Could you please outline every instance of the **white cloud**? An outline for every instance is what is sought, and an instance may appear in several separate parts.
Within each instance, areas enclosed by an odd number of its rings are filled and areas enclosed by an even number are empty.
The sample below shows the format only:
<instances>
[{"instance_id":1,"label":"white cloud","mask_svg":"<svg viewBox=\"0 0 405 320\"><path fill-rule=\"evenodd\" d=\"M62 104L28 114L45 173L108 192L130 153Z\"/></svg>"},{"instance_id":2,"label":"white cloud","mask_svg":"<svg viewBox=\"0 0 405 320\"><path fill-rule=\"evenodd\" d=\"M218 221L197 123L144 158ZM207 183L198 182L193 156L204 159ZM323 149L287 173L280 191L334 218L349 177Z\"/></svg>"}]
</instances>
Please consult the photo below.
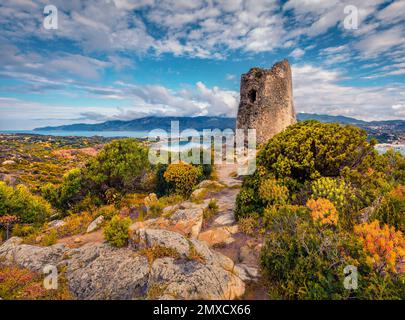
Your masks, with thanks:
<instances>
[{"instance_id":1,"label":"white cloud","mask_svg":"<svg viewBox=\"0 0 405 320\"><path fill-rule=\"evenodd\" d=\"M293 50L290 54L293 58L297 59L301 57L305 54L305 51L299 48L297 48Z\"/></svg>"},{"instance_id":2,"label":"white cloud","mask_svg":"<svg viewBox=\"0 0 405 320\"><path fill-rule=\"evenodd\" d=\"M82 85L75 83L73 85L94 98L121 100L118 107L88 107L84 106L79 108L75 106L53 105L26 101L14 98L0 97L0 111L2 115L0 122L0 130L16 129L16 122L18 128L31 128L43 125L57 125L69 122L90 122L112 120L116 119L127 120L151 115L160 116L200 116L204 115L236 117L239 96L237 92L214 87L210 88L201 82L197 82L195 87L175 91L159 85L136 85L117 81L116 87ZM64 87L65 83L58 83L58 87Z\"/></svg>"},{"instance_id":3,"label":"white cloud","mask_svg":"<svg viewBox=\"0 0 405 320\"><path fill-rule=\"evenodd\" d=\"M405 104L405 96L401 93L405 91L405 85L392 86L386 85L363 87L358 87L339 84L343 77L339 71L334 71L326 70L321 67L305 64L300 65L293 65L292 69L293 75L293 85L294 103L298 112L305 112L322 114L343 115L351 116L359 119L370 120L393 119L404 118L403 110L392 108L393 105L401 105Z\"/></svg>"},{"instance_id":4,"label":"white cloud","mask_svg":"<svg viewBox=\"0 0 405 320\"><path fill-rule=\"evenodd\" d=\"M382 53L386 53L394 47L399 46L405 44L405 29L399 26L376 33L372 34L363 38L363 39L353 45L353 46L362 52L363 56L368 57L374 57Z\"/></svg>"}]
</instances>

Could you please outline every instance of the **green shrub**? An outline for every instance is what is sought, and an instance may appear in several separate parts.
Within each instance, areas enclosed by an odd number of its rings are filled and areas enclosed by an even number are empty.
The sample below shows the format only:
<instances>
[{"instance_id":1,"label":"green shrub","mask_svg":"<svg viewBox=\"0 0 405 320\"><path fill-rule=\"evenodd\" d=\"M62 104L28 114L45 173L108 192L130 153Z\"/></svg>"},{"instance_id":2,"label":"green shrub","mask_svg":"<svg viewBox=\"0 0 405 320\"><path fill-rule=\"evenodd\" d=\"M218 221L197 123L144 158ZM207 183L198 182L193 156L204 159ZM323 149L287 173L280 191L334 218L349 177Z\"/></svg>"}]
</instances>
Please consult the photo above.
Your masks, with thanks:
<instances>
[{"instance_id":1,"label":"green shrub","mask_svg":"<svg viewBox=\"0 0 405 320\"><path fill-rule=\"evenodd\" d=\"M15 188L7 186L4 182L0 182L0 215L16 215L21 223L32 223L41 224L45 222L48 217L52 214L52 210L50 204L44 199L42 197L31 194L25 186L19 185Z\"/></svg>"},{"instance_id":2,"label":"green shrub","mask_svg":"<svg viewBox=\"0 0 405 320\"><path fill-rule=\"evenodd\" d=\"M359 215L358 213L359 209L359 204L355 194L356 190L350 186L350 184L341 179L326 177L321 178L311 182L312 198L317 199L323 198L327 199L333 203L339 213L339 219L343 227L350 229L353 224L358 221Z\"/></svg>"},{"instance_id":3,"label":"green shrub","mask_svg":"<svg viewBox=\"0 0 405 320\"><path fill-rule=\"evenodd\" d=\"M123 247L127 244L129 237L129 227L131 223L131 218L121 218L118 214L111 219L107 225L104 230L104 235L106 240L112 245L116 247Z\"/></svg>"},{"instance_id":4,"label":"green shrub","mask_svg":"<svg viewBox=\"0 0 405 320\"><path fill-rule=\"evenodd\" d=\"M64 175L62 184L58 186L48 183L41 188L41 193L44 198L48 201L56 208L64 212L73 209L76 204L84 199L89 190L86 186L85 179L83 173L81 169L73 169Z\"/></svg>"},{"instance_id":5,"label":"green shrub","mask_svg":"<svg viewBox=\"0 0 405 320\"><path fill-rule=\"evenodd\" d=\"M375 211L371 219L376 219L382 222L395 227L395 228L405 234L405 186L398 186L390 192L383 198L379 207Z\"/></svg>"},{"instance_id":6,"label":"green shrub","mask_svg":"<svg viewBox=\"0 0 405 320\"><path fill-rule=\"evenodd\" d=\"M250 236L251 236L255 235L256 231L256 230L259 226L259 218L258 214L253 213L248 216L240 218L238 221L238 226L240 231Z\"/></svg>"},{"instance_id":7,"label":"green shrub","mask_svg":"<svg viewBox=\"0 0 405 320\"><path fill-rule=\"evenodd\" d=\"M356 127L322 123L314 121L304 121L291 126L268 141L257 154L257 168L254 174L245 178L240 193L237 198L235 213L237 217L247 216L251 212L255 212L261 215L268 204L285 204L290 201L294 204L304 204L313 191L317 197L332 192L330 197L343 207L341 197L345 188L345 202L349 202L349 206L344 208L343 213L351 219L350 213L370 204L377 197L376 188L362 188L361 179L371 167L383 167L387 165L381 158L374 149L374 142L367 142L366 132ZM351 190L355 190L359 194L365 194L373 190L373 195L360 197L371 199L366 201L356 199L352 202ZM369 184L377 183L371 178ZM336 178L338 182L331 182ZM317 180L312 187L311 183Z\"/></svg>"},{"instance_id":8,"label":"green shrub","mask_svg":"<svg viewBox=\"0 0 405 320\"><path fill-rule=\"evenodd\" d=\"M287 187L278 184L276 180L271 178L269 178L261 182L259 189L259 194L264 203L269 204L286 204L288 200L289 195L289 191Z\"/></svg>"},{"instance_id":9,"label":"green shrub","mask_svg":"<svg viewBox=\"0 0 405 320\"><path fill-rule=\"evenodd\" d=\"M264 208L264 205L258 198L254 188L244 187L237 196L236 201L235 215L238 219L244 217L248 216L252 213L256 212L262 212Z\"/></svg>"},{"instance_id":10,"label":"green shrub","mask_svg":"<svg viewBox=\"0 0 405 320\"><path fill-rule=\"evenodd\" d=\"M57 231L53 229L49 233L45 234L43 238L42 237L41 245L44 246L50 246L56 243L58 238L58 236Z\"/></svg>"},{"instance_id":11,"label":"green shrub","mask_svg":"<svg viewBox=\"0 0 405 320\"><path fill-rule=\"evenodd\" d=\"M287 128L287 129L273 137L263 148L258 155L258 165L264 166L268 170L273 172L276 178L288 177L300 182L317 179L323 176L335 177L340 175L340 171L345 167L353 168L359 165L366 156L371 155L375 157L377 153L374 149L374 143L367 142L367 135L365 131L356 127L348 125L344 126L339 124L328 124L315 121L303 121Z\"/></svg>"},{"instance_id":12,"label":"green shrub","mask_svg":"<svg viewBox=\"0 0 405 320\"><path fill-rule=\"evenodd\" d=\"M264 212L264 219L267 230L266 241L261 253L261 264L266 278L270 285L270 297L276 299L345 299L349 298L366 299L403 299L405 295L405 289L403 285L403 274L394 271L395 261L401 261L404 256L405 240L400 232L394 233L388 227L380 228L375 223L359 225L354 228L355 232L348 232L329 224L319 224L316 216L310 214L305 207L288 205L289 206L270 206ZM345 290L343 283L345 277L344 268L349 265L357 267L358 275L358 290ZM392 253L386 250L395 250L396 256L392 258Z\"/></svg>"},{"instance_id":13,"label":"green shrub","mask_svg":"<svg viewBox=\"0 0 405 320\"><path fill-rule=\"evenodd\" d=\"M349 263L340 256L340 240L336 233L328 229L318 229L312 223L308 212L301 207L293 206L288 206L273 210L266 210L265 214L267 227L269 232L261 254L261 263L265 274L271 285L271 298L280 299L332 299L345 298L350 293L342 286L343 276L343 267Z\"/></svg>"},{"instance_id":14,"label":"green shrub","mask_svg":"<svg viewBox=\"0 0 405 320\"><path fill-rule=\"evenodd\" d=\"M84 168L72 170L64 176L63 182L60 186L56 187L50 184L44 186L41 191L43 195L47 199L57 208L65 213L71 210L75 212L92 209L92 207L107 204L118 203L125 194L135 191L144 191L155 187L155 175L151 170L148 158L148 150L134 139L121 139L112 141L103 148L95 158L91 158L86 164Z\"/></svg>"},{"instance_id":15,"label":"green shrub","mask_svg":"<svg viewBox=\"0 0 405 320\"><path fill-rule=\"evenodd\" d=\"M12 235L15 236L25 238L37 233L40 230L32 225L22 224L15 224L12 231Z\"/></svg>"},{"instance_id":16,"label":"green shrub","mask_svg":"<svg viewBox=\"0 0 405 320\"><path fill-rule=\"evenodd\" d=\"M134 139L119 139L107 144L99 153L96 158L92 159L86 166L85 173L86 178L93 182L97 188L105 191L111 188L118 190L122 193L127 193L139 190L143 190L142 180L143 176L147 173L150 167L148 156L148 149L142 146L139 142Z\"/></svg>"},{"instance_id":17,"label":"green shrub","mask_svg":"<svg viewBox=\"0 0 405 320\"><path fill-rule=\"evenodd\" d=\"M169 165L164 174L165 181L170 185L169 189L173 192L181 195L188 196L192 192L193 188L197 185L200 180L202 176L202 171L201 167L194 166L183 162L175 163Z\"/></svg>"}]
</instances>

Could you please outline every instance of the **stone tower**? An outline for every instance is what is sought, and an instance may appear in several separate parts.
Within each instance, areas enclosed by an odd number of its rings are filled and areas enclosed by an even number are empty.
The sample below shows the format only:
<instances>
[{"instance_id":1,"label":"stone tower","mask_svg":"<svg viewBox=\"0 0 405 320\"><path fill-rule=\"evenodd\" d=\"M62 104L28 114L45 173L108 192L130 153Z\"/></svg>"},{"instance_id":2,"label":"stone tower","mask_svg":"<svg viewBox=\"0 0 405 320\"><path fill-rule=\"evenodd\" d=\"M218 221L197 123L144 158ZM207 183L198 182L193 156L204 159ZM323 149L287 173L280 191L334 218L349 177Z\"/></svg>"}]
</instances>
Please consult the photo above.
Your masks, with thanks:
<instances>
[{"instance_id":1,"label":"stone tower","mask_svg":"<svg viewBox=\"0 0 405 320\"><path fill-rule=\"evenodd\" d=\"M240 95L240 101L237 118L236 129L256 129L257 145L263 143L290 125L296 123L296 117L293 103L292 82L292 75L289 63L286 59L278 62L270 69L253 68L241 76Z\"/></svg>"}]
</instances>

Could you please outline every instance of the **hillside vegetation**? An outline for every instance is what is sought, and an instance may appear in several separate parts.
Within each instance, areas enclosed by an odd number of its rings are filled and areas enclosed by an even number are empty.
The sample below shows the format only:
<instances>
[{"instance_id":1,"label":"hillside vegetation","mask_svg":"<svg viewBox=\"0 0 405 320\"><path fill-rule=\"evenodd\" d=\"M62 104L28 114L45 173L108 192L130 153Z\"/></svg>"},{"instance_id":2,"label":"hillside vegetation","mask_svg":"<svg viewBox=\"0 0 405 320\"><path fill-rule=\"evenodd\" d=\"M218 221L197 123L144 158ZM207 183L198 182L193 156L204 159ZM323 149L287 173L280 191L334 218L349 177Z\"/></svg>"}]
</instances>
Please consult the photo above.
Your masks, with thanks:
<instances>
[{"instance_id":1,"label":"hillside vegetation","mask_svg":"<svg viewBox=\"0 0 405 320\"><path fill-rule=\"evenodd\" d=\"M364 131L356 127L307 121L291 126L273 138L258 151L256 174L246 178L237 199L236 215L239 219L257 216L267 240L261 254L261 265L270 284L270 297L286 299L337 299L353 297L364 299L403 299L405 295L404 276L405 242L403 234L405 223L405 200L404 195L405 161L400 155L392 152L379 156L374 149L374 141L368 142ZM358 273L358 290L346 290L342 284L345 278L344 269L348 266L356 266Z\"/></svg>"}]
</instances>

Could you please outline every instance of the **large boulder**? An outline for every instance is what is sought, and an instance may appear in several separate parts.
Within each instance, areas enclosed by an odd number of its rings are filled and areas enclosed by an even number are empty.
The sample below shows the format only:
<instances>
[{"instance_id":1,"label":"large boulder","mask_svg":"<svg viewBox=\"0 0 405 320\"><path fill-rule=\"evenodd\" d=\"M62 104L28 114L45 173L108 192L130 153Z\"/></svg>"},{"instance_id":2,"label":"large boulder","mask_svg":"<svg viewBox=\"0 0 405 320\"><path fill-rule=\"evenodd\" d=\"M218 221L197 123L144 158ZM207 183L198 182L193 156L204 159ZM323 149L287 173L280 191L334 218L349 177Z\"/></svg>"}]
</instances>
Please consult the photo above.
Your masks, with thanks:
<instances>
[{"instance_id":1,"label":"large boulder","mask_svg":"<svg viewBox=\"0 0 405 320\"><path fill-rule=\"evenodd\" d=\"M134 299L143 297L146 293L149 270L148 262L145 257L135 255L133 251L127 248L120 249L114 248L104 243L105 244L86 245L80 248L72 250L66 273L66 277L69 283L69 287L73 295L79 299Z\"/></svg>"},{"instance_id":2,"label":"large boulder","mask_svg":"<svg viewBox=\"0 0 405 320\"><path fill-rule=\"evenodd\" d=\"M166 230L160 229L139 229L134 237L135 239L134 243L136 248L141 249L156 246L161 246L173 249L177 251L182 257L187 257L189 252L189 244L188 240L178 233L172 232Z\"/></svg>"},{"instance_id":3,"label":"large boulder","mask_svg":"<svg viewBox=\"0 0 405 320\"><path fill-rule=\"evenodd\" d=\"M193 261L188 261L181 263L176 262L173 258L167 257L154 260L149 280L149 288L154 288L158 287L161 291L160 296L156 298L188 300L195 299L218 299L225 300L238 298L244 293L245 289L244 282L238 277L231 272L225 270L219 265L215 264L209 265Z\"/></svg>"},{"instance_id":4,"label":"large boulder","mask_svg":"<svg viewBox=\"0 0 405 320\"><path fill-rule=\"evenodd\" d=\"M57 266L59 265L68 249L60 244L47 247L40 247L26 244L22 244L22 239L17 237L13 237L0 246L0 263L7 265L11 265L15 264L21 267L27 268L36 272L41 272L45 266L49 264Z\"/></svg>"},{"instance_id":5,"label":"large boulder","mask_svg":"<svg viewBox=\"0 0 405 320\"><path fill-rule=\"evenodd\" d=\"M233 261L229 258L211 249L204 243L194 238L189 239L177 232L157 229L140 229L133 233L132 246L127 248L114 248L106 243L89 243L79 248L73 249L67 248L62 245L55 245L47 247L41 247L22 244L22 239L14 237L0 246L0 265L17 265L38 272L42 272L44 266L50 264L64 268L69 287L74 298L81 299L139 299L147 297L157 299L236 299L243 295L245 290L245 284L241 278L246 276L246 271L237 272L242 268L236 268ZM147 249L157 245L174 249L179 253L179 258L167 257L161 257L150 263L144 254Z\"/></svg>"}]
</instances>

